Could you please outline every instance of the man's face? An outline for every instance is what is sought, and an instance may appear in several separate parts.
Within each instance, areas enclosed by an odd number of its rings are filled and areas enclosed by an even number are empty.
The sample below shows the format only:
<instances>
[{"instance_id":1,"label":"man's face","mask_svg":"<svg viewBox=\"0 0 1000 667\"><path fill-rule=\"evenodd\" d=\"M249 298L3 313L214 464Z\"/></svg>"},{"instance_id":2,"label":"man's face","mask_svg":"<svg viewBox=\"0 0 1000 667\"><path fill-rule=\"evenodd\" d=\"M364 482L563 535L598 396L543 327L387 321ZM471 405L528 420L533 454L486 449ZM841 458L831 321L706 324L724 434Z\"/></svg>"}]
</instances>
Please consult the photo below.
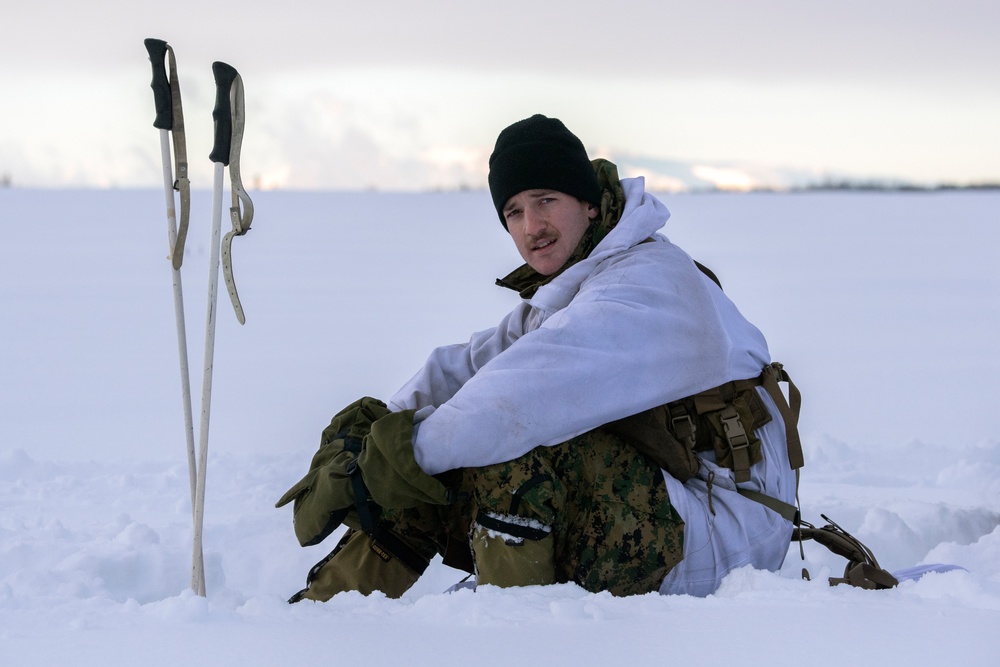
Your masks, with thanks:
<instances>
[{"instance_id":1,"label":"man's face","mask_svg":"<svg viewBox=\"0 0 1000 667\"><path fill-rule=\"evenodd\" d=\"M595 207L570 195L552 190L537 189L524 191L510 198L503 208L503 214L510 234L520 255L529 266L542 275L550 275L562 268L579 243L591 221L597 214Z\"/></svg>"}]
</instances>

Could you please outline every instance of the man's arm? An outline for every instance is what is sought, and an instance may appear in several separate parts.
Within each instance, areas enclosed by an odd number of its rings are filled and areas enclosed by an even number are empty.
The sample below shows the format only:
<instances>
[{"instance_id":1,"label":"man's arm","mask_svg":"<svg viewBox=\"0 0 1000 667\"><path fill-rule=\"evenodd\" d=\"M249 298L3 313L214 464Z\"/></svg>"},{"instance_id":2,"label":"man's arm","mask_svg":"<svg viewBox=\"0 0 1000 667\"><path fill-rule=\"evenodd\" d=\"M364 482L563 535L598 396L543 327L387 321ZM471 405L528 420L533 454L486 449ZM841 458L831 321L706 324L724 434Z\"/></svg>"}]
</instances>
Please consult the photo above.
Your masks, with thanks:
<instances>
[{"instance_id":1,"label":"man's arm","mask_svg":"<svg viewBox=\"0 0 1000 667\"><path fill-rule=\"evenodd\" d=\"M475 467L514 459L537 446L556 444L611 421L730 381L732 344L710 288L686 254L670 244L654 244L606 262L585 281L571 302L489 361L419 425L414 441L417 463L432 475L456 467ZM746 376L759 373L759 366Z\"/></svg>"},{"instance_id":2,"label":"man's arm","mask_svg":"<svg viewBox=\"0 0 1000 667\"><path fill-rule=\"evenodd\" d=\"M394 411L410 409L419 410L429 407L436 408L451 399L467 381L492 359L506 349L522 335L525 306L521 304L505 317L497 327L473 334L467 343L444 346L434 349L422 368L388 400L388 406Z\"/></svg>"}]
</instances>

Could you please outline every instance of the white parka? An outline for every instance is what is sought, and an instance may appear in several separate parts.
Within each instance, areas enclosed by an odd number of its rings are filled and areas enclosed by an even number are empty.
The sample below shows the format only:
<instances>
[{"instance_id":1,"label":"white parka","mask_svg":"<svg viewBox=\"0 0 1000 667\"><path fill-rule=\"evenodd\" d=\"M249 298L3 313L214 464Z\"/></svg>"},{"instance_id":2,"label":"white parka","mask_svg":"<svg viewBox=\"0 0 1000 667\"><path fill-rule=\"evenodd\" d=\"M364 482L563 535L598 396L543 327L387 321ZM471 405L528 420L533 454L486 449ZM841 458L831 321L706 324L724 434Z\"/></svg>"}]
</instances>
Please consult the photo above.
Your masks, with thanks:
<instances>
[{"instance_id":1,"label":"white parka","mask_svg":"<svg viewBox=\"0 0 1000 667\"><path fill-rule=\"evenodd\" d=\"M496 328L474 334L469 342L435 349L422 369L388 401L391 410L417 409L414 448L417 462L429 475L463 467L476 467L512 460L539 446L552 446L615 420L739 379L755 378L771 360L763 336L682 250L657 233L670 216L664 204L645 191L643 178L622 180L626 203L621 220L593 251L518 305ZM762 506L735 493L730 471L715 467L712 458L703 458L702 474L683 485L664 471L671 501L685 522L684 560L669 573L660 591L705 595L714 591L727 571L745 565L777 570L789 545L790 524ZM763 442L765 461L753 466L751 482L742 485L794 503L794 473L789 469L781 419L774 419L757 433ZM711 514L705 480L714 471ZM766 392L760 390L773 415L778 414Z\"/></svg>"}]
</instances>

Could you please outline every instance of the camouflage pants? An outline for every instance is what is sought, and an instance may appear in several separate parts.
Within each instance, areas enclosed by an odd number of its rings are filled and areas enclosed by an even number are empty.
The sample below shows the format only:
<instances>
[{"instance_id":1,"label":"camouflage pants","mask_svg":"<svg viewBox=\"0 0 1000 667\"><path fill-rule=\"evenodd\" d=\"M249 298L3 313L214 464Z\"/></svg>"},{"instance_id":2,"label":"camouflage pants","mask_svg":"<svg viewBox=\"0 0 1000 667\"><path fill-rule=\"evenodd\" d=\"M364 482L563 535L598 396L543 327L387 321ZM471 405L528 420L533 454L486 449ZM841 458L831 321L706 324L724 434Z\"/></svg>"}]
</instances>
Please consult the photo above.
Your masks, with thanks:
<instances>
[{"instance_id":1,"label":"camouflage pants","mask_svg":"<svg viewBox=\"0 0 1000 667\"><path fill-rule=\"evenodd\" d=\"M469 533L476 519L484 513L494 516L513 517L550 529L554 537L555 581L573 582L590 591L608 591L616 595L641 594L657 590L666 573L683 558L683 522L670 502L660 469L624 440L599 428L553 447L540 447L511 462L447 473L446 485L460 489L461 500L453 506L387 512L382 518L392 525L394 531L426 556L449 552L468 557Z\"/></svg>"}]
</instances>

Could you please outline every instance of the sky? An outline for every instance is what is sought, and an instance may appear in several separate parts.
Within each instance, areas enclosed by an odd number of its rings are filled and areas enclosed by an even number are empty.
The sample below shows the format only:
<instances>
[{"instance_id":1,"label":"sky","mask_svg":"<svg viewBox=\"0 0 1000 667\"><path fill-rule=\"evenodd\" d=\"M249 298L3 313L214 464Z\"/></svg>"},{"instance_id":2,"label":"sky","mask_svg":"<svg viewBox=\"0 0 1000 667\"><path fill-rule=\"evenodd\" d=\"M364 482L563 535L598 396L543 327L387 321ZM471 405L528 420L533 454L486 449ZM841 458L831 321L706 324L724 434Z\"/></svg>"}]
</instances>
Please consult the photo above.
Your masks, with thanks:
<instances>
[{"instance_id":1,"label":"sky","mask_svg":"<svg viewBox=\"0 0 1000 667\"><path fill-rule=\"evenodd\" d=\"M852 0L831 3L797 0L667 2L662 0L457 2L450 0L356 2L288 0L279 3L177 0L170 3L100 0L81 3L1 1L0 8L0 178L16 187L154 187L162 183L158 131L154 129L150 63L142 41L149 36L168 41L177 53L193 187L211 188L212 62L220 59L240 71L246 94L246 130L241 168L248 188L424 190L484 187L491 145L502 127L536 112L560 118L583 140L592 156L614 159L626 175L645 174L653 186L667 190L709 185L737 189L842 179L967 184L1000 181L1000 4L992 1Z\"/></svg>"}]
</instances>

